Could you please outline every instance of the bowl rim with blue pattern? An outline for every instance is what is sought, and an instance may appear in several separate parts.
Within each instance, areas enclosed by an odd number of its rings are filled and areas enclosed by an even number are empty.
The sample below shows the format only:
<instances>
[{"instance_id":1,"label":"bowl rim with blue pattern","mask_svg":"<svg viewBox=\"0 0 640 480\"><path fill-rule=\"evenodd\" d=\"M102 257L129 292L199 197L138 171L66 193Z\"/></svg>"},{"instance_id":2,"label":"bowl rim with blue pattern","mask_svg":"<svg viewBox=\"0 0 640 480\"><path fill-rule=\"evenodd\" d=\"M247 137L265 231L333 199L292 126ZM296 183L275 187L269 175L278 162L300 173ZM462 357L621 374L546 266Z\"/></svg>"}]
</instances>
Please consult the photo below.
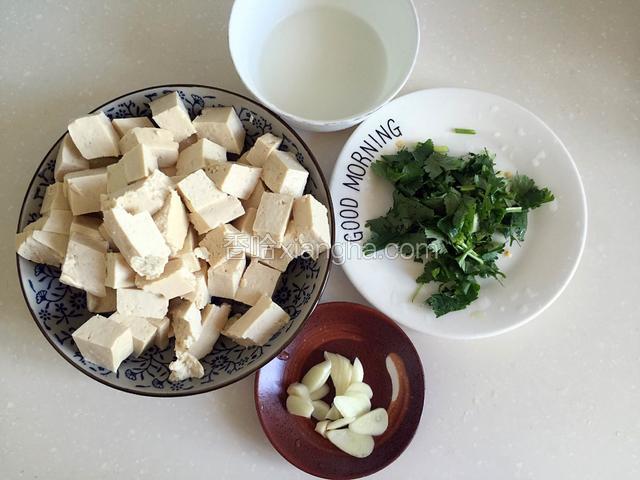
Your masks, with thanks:
<instances>
[{"instance_id":1,"label":"bowl rim with blue pattern","mask_svg":"<svg viewBox=\"0 0 640 480\"><path fill-rule=\"evenodd\" d=\"M70 333L66 332L62 341L49 331L34 309L29 299L31 294L40 295L43 291L36 292L25 270L25 265L34 265L34 275L39 273L47 283L47 288L55 287L76 296L76 301L82 302L78 292L85 293L57 282L58 269L32 263L16 255L18 279L25 303L33 320L40 331L57 353L75 368L94 380L121 391L138 395L154 397L174 397L195 395L219 389L245 378L268 363L285 349L301 330L307 319L315 309L326 286L332 265L332 254L331 249L321 255L317 261L307 258L294 259L300 267L299 275L306 272L311 264L311 278L315 275L316 280L310 293L305 283L294 298L303 300L302 307L306 309L305 313L295 308L296 314L285 328L275 334L265 348L257 347L246 349L237 345L221 336L224 351L240 355L254 349L249 355L249 364L243 359L238 361L240 367L219 383L210 379L218 375L212 370L207 383L195 384L193 379L175 383L168 382L168 365L159 364L154 355L169 355L173 349L172 343L162 351L153 346L136 360L152 366L140 373L125 371L126 380L136 380L138 376L148 382L155 371L162 370L165 379L161 381L154 377L150 385L128 385L120 381L122 368L134 357L125 360L117 372L110 372L84 360L70 338ZM148 104L154 96L176 91L185 99L185 91L190 91L191 98L194 102L186 105L193 117L196 113L196 102L200 108L230 104L213 103L219 96L235 98L233 104L237 111L241 104L241 118L244 110L243 124L257 125L261 128L254 136L271 131L274 123L283 133L283 146L287 141L294 150L299 161L307 160L313 167L307 187L312 183L314 188L325 197L323 204L327 207L331 233L331 245L335 240L335 231L333 207L327 181L313 153L295 130L276 113L255 100L226 89L201 84L182 83L158 85L134 90L107 101L89 112L93 113L104 109L108 117L119 118L127 116L138 116L142 110L130 98L142 94L149 100L143 104L148 108ZM67 132L65 132L52 146L38 165L25 194L18 219L17 234L28 224L25 210L30 205L33 210L36 199L30 197L36 187L36 197L40 187L46 188L44 173L55 161L54 154ZM137 115L120 115L115 109L123 104L130 110L136 106ZM92 316L81 303L77 308L77 316ZM212 369L217 355L215 348L203 361L213 355L212 363L208 364ZM64 348L66 339L71 343L65 348L72 348L76 351L73 356ZM209 91L213 95L198 95L192 92ZM289 268L282 276L288 280ZM63 313L61 318L68 322L67 314ZM260 115L261 110L270 121ZM312 175L317 177L318 181L312 180ZM126 103L117 103L129 98ZM278 301L278 290L274 298ZM27 292L29 286L34 292ZM44 291L44 296L48 296L48 291ZM42 184L36 186L38 179ZM236 352L228 348L237 348ZM281 289L288 286L282 284Z\"/></svg>"}]
</instances>

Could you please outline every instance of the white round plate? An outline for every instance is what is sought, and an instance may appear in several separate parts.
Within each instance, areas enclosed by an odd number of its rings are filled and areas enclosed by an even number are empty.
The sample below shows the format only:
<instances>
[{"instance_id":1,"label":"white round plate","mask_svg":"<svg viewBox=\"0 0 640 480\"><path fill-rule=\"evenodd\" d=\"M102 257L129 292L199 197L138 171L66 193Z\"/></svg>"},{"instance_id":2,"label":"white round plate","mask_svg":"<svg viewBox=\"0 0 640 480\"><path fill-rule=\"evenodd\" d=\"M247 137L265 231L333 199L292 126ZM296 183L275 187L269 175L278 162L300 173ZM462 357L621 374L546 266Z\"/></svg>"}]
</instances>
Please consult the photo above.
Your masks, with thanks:
<instances>
[{"instance_id":1,"label":"white round plate","mask_svg":"<svg viewBox=\"0 0 640 480\"><path fill-rule=\"evenodd\" d=\"M331 184L331 190L336 218L336 261L342 260L348 277L369 302L399 323L416 330L442 337L468 339L497 335L526 323L545 309L559 296L575 272L585 244L587 221L586 199L579 173L569 153L558 137L535 115L513 102L492 94L464 89L444 88L418 91L394 100L376 112L357 128L346 143L336 163ZM412 150L416 143L430 138L438 145L445 145L456 155L487 149L496 154L496 169L527 174L539 185L549 187L557 199L529 213L529 227L524 244L508 247L512 256L500 258L499 265L506 275L502 284L492 279L482 280L479 298L466 309L436 318L431 309L424 301L435 289L435 284L423 289L412 303L411 299L416 289L415 279L422 271L422 264L407 259L384 257L380 251L375 258L362 258L361 246L370 236L366 221L385 214L392 204L392 185L370 172L369 165L383 154L392 154L404 146ZM471 128L477 131L476 135L455 134L452 128Z\"/></svg>"}]
</instances>

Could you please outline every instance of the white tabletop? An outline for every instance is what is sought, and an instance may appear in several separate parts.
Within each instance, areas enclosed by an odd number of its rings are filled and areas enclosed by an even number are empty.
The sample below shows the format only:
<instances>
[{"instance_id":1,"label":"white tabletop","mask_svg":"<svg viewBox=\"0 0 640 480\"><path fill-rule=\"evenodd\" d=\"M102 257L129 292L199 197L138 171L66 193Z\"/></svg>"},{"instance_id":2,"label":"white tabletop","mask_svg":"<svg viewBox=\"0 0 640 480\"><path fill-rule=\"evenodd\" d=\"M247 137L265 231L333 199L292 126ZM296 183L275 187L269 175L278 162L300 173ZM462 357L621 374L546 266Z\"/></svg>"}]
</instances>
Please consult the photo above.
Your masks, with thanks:
<instances>
[{"instance_id":1,"label":"white tabletop","mask_svg":"<svg viewBox=\"0 0 640 480\"><path fill-rule=\"evenodd\" d=\"M418 63L403 92L438 86L465 86L493 92L512 99L535 112L555 130L573 154L585 183L590 210L588 240L582 263L570 286L556 303L533 322L513 332L480 342L446 341L409 331L425 367L427 386L425 410L413 443L394 464L374 477L378 478L481 479L634 479L640 477L640 310L636 303L640 281L639 219L640 161L640 3L634 1L560 0L526 1L416 0L422 24L422 43ZM246 93L228 55L226 23L232 1L149 2L21 1L0 0L0 143L2 149L0 315L0 478L104 479L127 473L127 478L244 478L253 473L263 478L305 478L270 446L258 423L253 402L253 377L218 392L182 399L152 399L125 394L103 386L74 370L48 345L29 316L16 281L13 234L23 194L35 168L69 120L122 93L150 85L180 82L210 84ZM303 134L327 174L350 131L329 134ZM338 267L334 268L323 300L364 301Z\"/></svg>"}]
</instances>

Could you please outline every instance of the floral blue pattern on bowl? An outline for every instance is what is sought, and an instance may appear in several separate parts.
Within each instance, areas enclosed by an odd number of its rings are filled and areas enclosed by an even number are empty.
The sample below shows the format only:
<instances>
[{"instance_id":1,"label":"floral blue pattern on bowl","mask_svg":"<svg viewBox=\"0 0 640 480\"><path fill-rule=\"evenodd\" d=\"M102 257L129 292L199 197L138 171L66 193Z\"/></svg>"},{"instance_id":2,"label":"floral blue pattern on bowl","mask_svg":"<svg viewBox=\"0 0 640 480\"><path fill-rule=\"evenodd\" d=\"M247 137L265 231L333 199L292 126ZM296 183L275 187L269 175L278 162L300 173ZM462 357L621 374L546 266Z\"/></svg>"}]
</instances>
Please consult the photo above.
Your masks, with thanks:
<instances>
[{"instance_id":1,"label":"floral blue pattern on bowl","mask_svg":"<svg viewBox=\"0 0 640 480\"><path fill-rule=\"evenodd\" d=\"M105 384L128 392L154 396L175 396L202 393L228 385L252 373L278 354L293 338L317 303L327 279L330 263L329 253L325 252L316 260L304 257L294 260L284 274L273 298L291 317L291 321L271 338L265 346L245 348L221 336L213 351L201 360L205 371L204 377L175 383L170 382L168 365L174 359L173 342L164 350L152 347L138 358L131 357L124 361L117 372L111 372L84 360L72 340L72 332L92 315L86 310L85 292L59 283L60 269L30 262L18 257L18 270L25 299L36 323L49 342L66 360L91 377ZM234 106L247 132L245 148L250 147L260 135L270 132L283 138L282 149L292 152L310 173L306 193L312 194L329 209L332 237L334 229L330 198L326 182L309 149L294 131L273 113L252 100L231 92L211 87L192 85L168 85L149 88L124 95L98 108L111 118L138 116L150 116L149 101L175 90L179 93L193 119L204 107L221 106ZM25 197L19 221L19 231L38 217L46 186L54 182L53 172L60 139L46 155L34 176Z\"/></svg>"}]
</instances>

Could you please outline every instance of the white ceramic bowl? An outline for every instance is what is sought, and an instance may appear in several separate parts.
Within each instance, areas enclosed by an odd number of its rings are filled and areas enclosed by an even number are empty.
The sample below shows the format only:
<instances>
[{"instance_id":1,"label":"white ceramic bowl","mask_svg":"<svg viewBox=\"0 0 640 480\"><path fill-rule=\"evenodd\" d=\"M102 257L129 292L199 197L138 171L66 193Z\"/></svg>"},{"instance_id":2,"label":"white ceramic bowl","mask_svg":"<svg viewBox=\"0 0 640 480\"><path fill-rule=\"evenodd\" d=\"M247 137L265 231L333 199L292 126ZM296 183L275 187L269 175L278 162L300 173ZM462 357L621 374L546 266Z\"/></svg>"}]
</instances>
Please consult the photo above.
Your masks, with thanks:
<instances>
[{"instance_id":1,"label":"white ceramic bowl","mask_svg":"<svg viewBox=\"0 0 640 480\"><path fill-rule=\"evenodd\" d=\"M232 59L244 84L261 102L281 115L290 123L299 128L314 131L334 131L344 129L359 123L395 96L406 82L416 61L420 39L420 27L412 0L272 0L260 2L253 0L236 0L231 11L229 30L229 46ZM301 28L297 40L286 42L276 53L278 58L273 63L278 72L286 71L283 80L290 92L285 91L279 98L265 86L265 70L261 64L264 49L269 49L269 38L273 31L312 12L316 19L322 16L315 13L337 8L347 18L356 17L352 30L342 21L330 22L325 19L325 24L316 28ZM336 94L331 94L327 86L333 82L323 81L322 75L311 75L315 64L308 65L309 49L320 48L323 55L340 57L345 71L352 65L351 76L341 71L345 84L333 89ZM287 104L288 94L302 96L298 103L307 106L309 102L333 102L336 107L320 108L324 113L312 114ZM363 54L352 58L346 54L344 46L362 42L367 29L372 29L374 42L365 41L360 47ZM366 24L364 32L358 29L361 20ZM361 96L362 91L374 88L366 97ZM380 69L368 70L372 64L379 65ZM344 96L337 103L338 95ZM316 39L322 46L317 47Z\"/></svg>"},{"instance_id":2,"label":"white ceramic bowl","mask_svg":"<svg viewBox=\"0 0 640 480\"><path fill-rule=\"evenodd\" d=\"M574 274L584 248L587 225L586 197L576 165L559 138L535 115L513 102L492 94L466 89L442 88L414 92L394 100L374 114L357 128L346 143L336 163L331 182L331 193L334 203L336 234L334 261L344 264L345 271L352 282L373 305L398 322L412 329L442 337L468 339L497 335L522 325L547 308L562 292ZM416 290L415 278L423 271L422 264L403 258L363 258L359 253L370 234L365 221L385 214L392 204L392 185L369 170L368 166L382 154L392 154L404 146L411 149L419 142L431 138L438 145L446 145L455 156L486 148L496 154L496 165L499 170L517 172L530 176L539 186L546 186L555 194L555 200L531 212L525 242L508 247L512 256L499 259L498 264L507 277L500 283L492 279L481 279L480 297L464 310L448 313L438 319L423 301L436 290L434 283L422 289L413 303L410 299ZM475 128L477 135L454 134L452 128Z\"/></svg>"}]
</instances>

